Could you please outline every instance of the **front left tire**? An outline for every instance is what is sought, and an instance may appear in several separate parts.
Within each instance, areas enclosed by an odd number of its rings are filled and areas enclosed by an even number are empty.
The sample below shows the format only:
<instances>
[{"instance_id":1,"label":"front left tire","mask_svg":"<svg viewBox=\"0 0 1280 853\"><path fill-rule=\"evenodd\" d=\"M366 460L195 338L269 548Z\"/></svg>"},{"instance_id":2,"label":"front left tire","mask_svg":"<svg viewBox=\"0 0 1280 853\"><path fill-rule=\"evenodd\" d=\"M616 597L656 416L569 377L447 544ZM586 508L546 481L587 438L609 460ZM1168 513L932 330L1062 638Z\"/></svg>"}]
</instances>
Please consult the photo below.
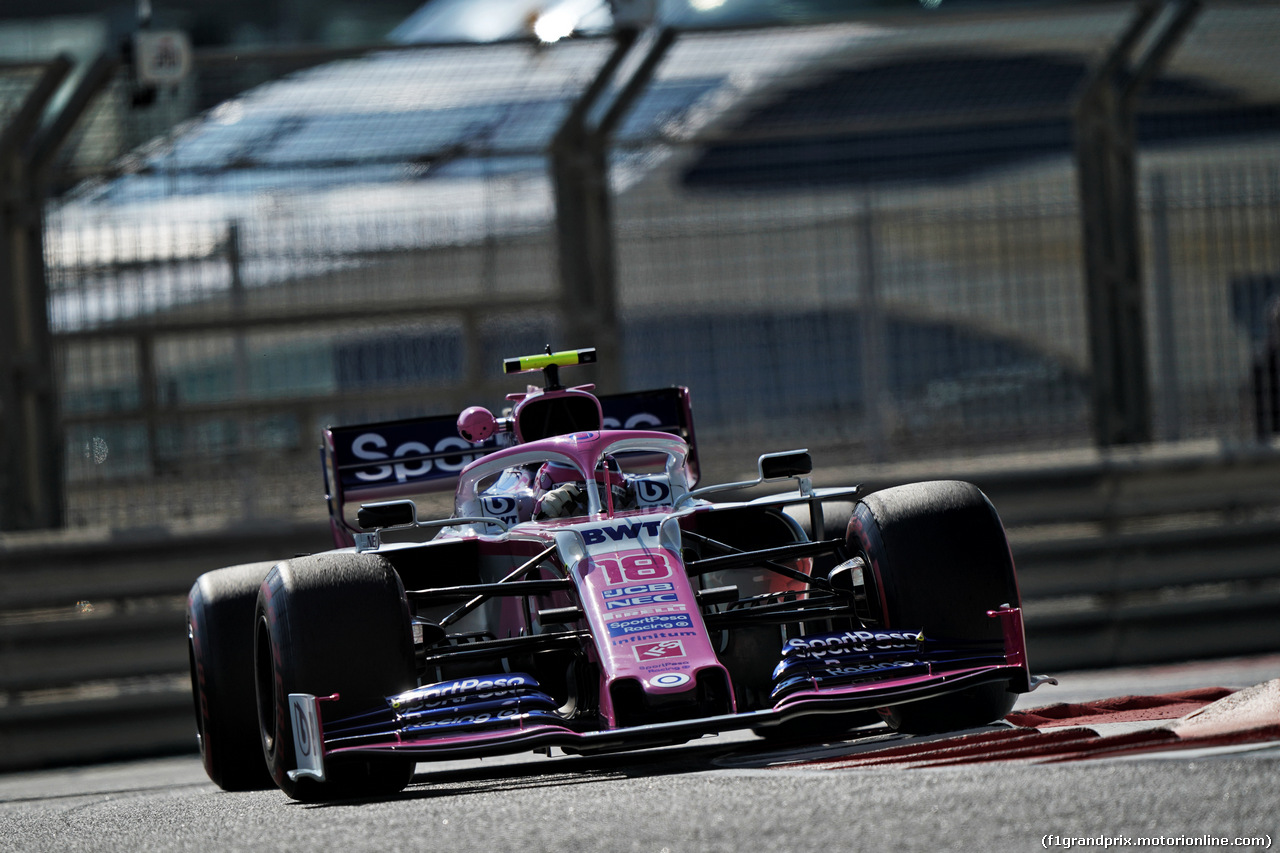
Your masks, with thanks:
<instances>
[{"instance_id":1,"label":"front left tire","mask_svg":"<svg viewBox=\"0 0 1280 853\"><path fill-rule=\"evenodd\" d=\"M289 777L288 772L297 768L288 694L339 695L338 701L324 703L324 718L332 720L377 707L384 698L417 686L408 605L400 578L386 560L373 554L331 553L296 559L276 565L262 583L256 606L254 648L258 728L262 751L272 778L287 795L303 802L391 795L403 789L412 779L416 761L410 756L387 754L327 757L325 763L326 781Z\"/></svg>"}]
</instances>

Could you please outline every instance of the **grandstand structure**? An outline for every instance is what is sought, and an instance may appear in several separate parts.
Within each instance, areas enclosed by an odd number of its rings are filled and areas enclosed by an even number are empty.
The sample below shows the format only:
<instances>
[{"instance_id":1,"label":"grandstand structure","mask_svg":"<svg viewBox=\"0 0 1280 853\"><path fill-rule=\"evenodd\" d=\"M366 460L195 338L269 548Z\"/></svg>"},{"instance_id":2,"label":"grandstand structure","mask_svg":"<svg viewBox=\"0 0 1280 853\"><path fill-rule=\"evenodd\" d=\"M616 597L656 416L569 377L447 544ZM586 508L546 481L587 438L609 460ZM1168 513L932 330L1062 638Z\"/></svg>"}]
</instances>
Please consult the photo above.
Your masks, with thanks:
<instances>
[{"instance_id":1,"label":"grandstand structure","mask_svg":"<svg viewBox=\"0 0 1280 853\"><path fill-rule=\"evenodd\" d=\"M84 113L50 163L49 185L64 190L38 202L57 463L64 486L57 500L65 524L131 526L177 517L289 517L321 511L315 445L323 425L453 411L502 399L501 357L553 345L598 347L607 357L595 379L605 391L688 384L705 458L742 466L764 450L807 445L830 461L850 464L1109 443L1108 399L1142 401L1146 432L1118 439L1253 441L1249 377L1268 301L1280 295L1280 59L1280 3L1104 3L962 7L938 16L898 11L802 25L676 29L469 44L386 44L363 50L197 54L194 75L143 109L130 107L128 70L108 61L81 72ZM1081 169L1089 86L1150 7L1145 50L1170 42L1132 102L1130 202L1135 223L1128 325L1103 334L1097 312L1089 225L1098 222ZM50 65L33 62L0 69L0 124L12 126ZM1141 393L1099 393L1101 384L1137 363ZM1101 369L1100 339L1135 346L1122 365Z\"/></svg>"}]
</instances>

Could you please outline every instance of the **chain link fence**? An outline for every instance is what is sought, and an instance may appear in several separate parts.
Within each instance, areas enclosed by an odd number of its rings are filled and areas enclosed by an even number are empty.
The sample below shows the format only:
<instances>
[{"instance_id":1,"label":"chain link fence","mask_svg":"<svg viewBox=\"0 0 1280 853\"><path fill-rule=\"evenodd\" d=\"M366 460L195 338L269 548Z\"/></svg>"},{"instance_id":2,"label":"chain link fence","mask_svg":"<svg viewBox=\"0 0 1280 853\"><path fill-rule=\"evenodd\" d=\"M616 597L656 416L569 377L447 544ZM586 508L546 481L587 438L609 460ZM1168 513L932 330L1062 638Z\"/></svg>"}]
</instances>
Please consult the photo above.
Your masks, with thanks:
<instances>
[{"instance_id":1,"label":"chain link fence","mask_svg":"<svg viewBox=\"0 0 1280 853\"><path fill-rule=\"evenodd\" d=\"M662 177L619 186L619 238L626 328L641 328L627 363L637 381L684 381L709 389L699 413L718 428L701 433L824 446L853 462L1089 443L1093 427L1081 225L1073 148L1073 106L1088 71L1124 27L1132 8L1010 16L960 27L845 26L818 30L685 36L658 75L677 75L683 58L706 72L710 55L751 67L760 55L779 56L778 42L822 44L811 57L771 69L768 82L733 100L715 120L670 125L663 140L625 139L641 161L662 160ZM1268 45L1280 23L1277 7L1215 4L1205 9L1165 72L1147 88L1138 111L1140 194L1148 316L1161 439L1253 440L1250 360L1264 342L1259 321L1279 264L1274 187L1278 65Z\"/></svg>"},{"instance_id":2,"label":"chain link fence","mask_svg":"<svg viewBox=\"0 0 1280 853\"><path fill-rule=\"evenodd\" d=\"M65 151L55 185L69 188L45 209L45 264L66 446L68 524L133 526L207 517L282 518L322 513L315 449L323 425L501 405L501 357L599 342L562 339L574 309L562 301L548 145L613 51L611 40L582 38L561 43L395 48L359 54L200 55L192 78L143 107L124 71L103 90ZM1087 445L1092 441L1089 351L1072 125L1077 87L1132 14L1129 3L1018 12L799 27L680 34L612 136L608 160L622 386L689 385L704 459L736 472L762 451L810 445L821 463L859 463ZM1255 440L1251 363L1265 347L1265 306L1280 293L1280 71L1273 47L1280 34L1280 7L1269 3L1210 3L1139 105L1138 137L1150 360L1159 438ZM5 117L30 70L0 67L0 121Z\"/></svg>"}]
</instances>

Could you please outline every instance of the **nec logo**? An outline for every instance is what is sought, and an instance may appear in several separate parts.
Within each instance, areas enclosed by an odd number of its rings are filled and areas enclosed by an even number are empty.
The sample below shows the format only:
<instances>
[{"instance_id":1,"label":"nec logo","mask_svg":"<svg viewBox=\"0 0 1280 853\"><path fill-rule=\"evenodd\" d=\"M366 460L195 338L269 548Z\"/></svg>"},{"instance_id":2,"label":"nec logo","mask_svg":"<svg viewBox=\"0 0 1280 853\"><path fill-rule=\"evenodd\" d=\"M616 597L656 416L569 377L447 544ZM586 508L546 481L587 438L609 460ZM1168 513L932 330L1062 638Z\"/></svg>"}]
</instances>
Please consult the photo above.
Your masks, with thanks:
<instances>
[{"instance_id":1,"label":"nec logo","mask_svg":"<svg viewBox=\"0 0 1280 853\"><path fill-rule=\"evenodd\" d=\"M635 596L627 598L606 601L606 610L611 611L647 605L663 603L678 602L680 597L674 592Z\"/></svg>"},{"instance_id":2,"label":"nec logo","mask_svg":"<svg viewBox=\"0 0 1280 853\"><path fill-rule=\"evenodd\" d=\"M602 544L611 540L617 542L638 539L642 532L650 536L657 536L661 525L661 521L645 521L590 529L582 531L583 541L588 545Z\"/></svg>"}]
</instances>

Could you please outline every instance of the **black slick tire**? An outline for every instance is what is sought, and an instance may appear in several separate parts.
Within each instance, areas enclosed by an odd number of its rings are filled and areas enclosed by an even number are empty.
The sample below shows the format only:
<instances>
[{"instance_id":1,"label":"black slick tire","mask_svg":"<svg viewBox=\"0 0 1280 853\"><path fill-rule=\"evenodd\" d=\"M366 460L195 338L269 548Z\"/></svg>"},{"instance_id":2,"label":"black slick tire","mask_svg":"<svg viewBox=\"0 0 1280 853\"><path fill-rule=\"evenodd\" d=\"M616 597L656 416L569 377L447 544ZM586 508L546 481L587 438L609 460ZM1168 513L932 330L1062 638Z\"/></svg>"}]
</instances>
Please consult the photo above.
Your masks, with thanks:
<instances>
[{"instance_id":1,"label":"black slick tire","mask_svg":"<svg viewBox=\"0 0 1280 853\"><path fill-rule=\"evenodd\" d=\"M409 610L400 577L383 558L372 554L329 553L282 562L272 569L260 587L255 616L254 649L258 728L266 764L276 785L295 800L314 801L384 796L398 792L411 781L415 765L413 757L398 755L333 756L326 760L326 782L288 776L297 767L288 697L291 692L325 696L337 693L341 699L324 705L324 715L331 720L368 709L382 698L416 686Z\"/></svg>"},{"instance_id":2,"label":"black slick tire","mask_svg":"<svg viewBox=\"0 0 1280 853\"><path fill-rule=\"evenodd\" d=\"M845 536L849 552L865 557L875 589L869 591L884 628L923 629L927 636L965 641L1002 641L1002 622L986 614L1002 605L1021 606L1014 568L1003 526L992 504L975 485L957 481L936 481L906 485L872 493L858 503ZM918 734L957 730L996 722L1008 713L1017 697L1004 683L976 687L940 697L902 704L882 710L880 715L896 731Z\"/></svg>"},{"instance_id":3,"label":"black slick tire","mask_svg":"<svg viewBox=\"0 0 1280 853\"><path fill-rule=\"evenodd\" d=\"M190 590L187 608L188 648L197 733L203 765L209 778L225 791L266 790L275 786L264 762L259 738L253 669L254 613L260 585L273 564L265 562L226 568L201 575Z\"/></svg>"}]
</instances>

